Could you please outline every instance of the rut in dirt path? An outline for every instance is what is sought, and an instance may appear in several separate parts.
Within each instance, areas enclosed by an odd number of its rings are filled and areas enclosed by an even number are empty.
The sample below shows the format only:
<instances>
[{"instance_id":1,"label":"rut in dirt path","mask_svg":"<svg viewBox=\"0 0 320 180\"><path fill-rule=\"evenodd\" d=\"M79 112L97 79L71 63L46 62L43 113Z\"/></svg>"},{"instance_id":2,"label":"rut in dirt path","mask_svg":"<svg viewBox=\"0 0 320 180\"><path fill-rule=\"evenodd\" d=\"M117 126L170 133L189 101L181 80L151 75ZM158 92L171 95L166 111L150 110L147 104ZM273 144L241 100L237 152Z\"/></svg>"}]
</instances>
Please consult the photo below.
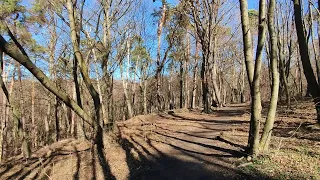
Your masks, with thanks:
<instances>
[{"instance_id":1,"label":"rut in dirt path","mask_svg":"<svg viewBox=\"0 0 320 180\"><path fill-rule=\"evenodd\" d=\"M249 121L246 115L246 107L231 107L224 108L210 115L203 114L198 111L190 112L170 112L157 115L139 116L122 124L119 124L119 128L123 146L125 150L130 171L130 179L254 179L258 177L261 179L267 178L261 174L249 175L239 170L234 163L238 159L244 155L243 150L246 144Z\"/></svg>"}]
</instances>

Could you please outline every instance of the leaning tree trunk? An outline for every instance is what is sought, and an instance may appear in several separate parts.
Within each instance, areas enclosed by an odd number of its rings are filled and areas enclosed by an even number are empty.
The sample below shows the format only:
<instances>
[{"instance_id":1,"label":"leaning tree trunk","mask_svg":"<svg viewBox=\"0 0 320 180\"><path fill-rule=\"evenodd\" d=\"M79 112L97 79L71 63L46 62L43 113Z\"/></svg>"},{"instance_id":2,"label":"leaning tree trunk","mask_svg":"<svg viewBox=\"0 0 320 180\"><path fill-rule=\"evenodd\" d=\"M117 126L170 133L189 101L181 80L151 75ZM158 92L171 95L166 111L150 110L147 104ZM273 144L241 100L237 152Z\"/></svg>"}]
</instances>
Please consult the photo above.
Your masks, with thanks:
<instances>
[{"instance_id":1,"label":"leaning tree trunk","mask_svg":"<svg viewBox=\"0 0 320 180\"><path fill-rule=\"evenodd\" d=\"M301 7L300 0L294 0L294 9L295 21L296 29L298 40L300 55L304 73L307 80L307 82L310 87L310 91L313 98L313 99L317 113L317 118L319 124L320 122L320 97L319 99L320 93L320 89L317 81L314 75L313 69L312 68L308 50L308 46L306 38L304 32L302 17L301 12Z\"/></svg>"},{"instance_id":2,"label":"leaning tree trunk","mask_svg":"<svg viewBox=\"0 0 320 180\"><path fill-rule=\"evenodd\" d=\"M72 42L73 49L74 55L77 59L79 62L80 71L84 82L90 94L94 104L95 112L95 118L93 123L94 127L94 141L98 148L102 148L103 146L103 139L102 128L100 125L100 113L101 107L100 98L98 93L94 87L92 83L88 73L89 73L88 68L85 61L84 60L80 50L77 34L77 31L75 17L74 5L72 1L73 0L67 0L67 7L69 16L70 26L70 35Z\"/></svg>"},{"instance_id":3,"label":"leaning tree trunk","mask_svg":"<svg viewBox=\"0 0 320 180\"><path fill-rule=\"evenodd\" d=\"M316 44L314 39L313 22L313 13L311 5L311 2L309 2L309 8L310 24L310 29L312 45L314 56L316 66L316 70L318 81L319 83L320 79L320 64L318 56L318 53L316 48ZM320 16L320 14L317 15Z\"/></svg>"}]
</instances>

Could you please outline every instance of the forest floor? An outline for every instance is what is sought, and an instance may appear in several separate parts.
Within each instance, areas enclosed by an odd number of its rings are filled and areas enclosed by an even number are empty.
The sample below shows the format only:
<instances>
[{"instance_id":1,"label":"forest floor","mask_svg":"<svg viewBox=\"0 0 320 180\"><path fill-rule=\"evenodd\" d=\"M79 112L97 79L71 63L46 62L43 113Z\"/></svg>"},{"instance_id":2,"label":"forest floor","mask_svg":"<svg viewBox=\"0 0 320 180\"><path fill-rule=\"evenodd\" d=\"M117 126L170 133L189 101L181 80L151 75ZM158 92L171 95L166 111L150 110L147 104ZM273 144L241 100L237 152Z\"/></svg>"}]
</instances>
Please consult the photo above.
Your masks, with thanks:
<instances>
[{"instance_id":1,"label":"forest floor","mask_svg":"<svg viewBox=\"0 0 320 180\"><path fill-rule=\"evenodd\" d=\"M25 160L20 156L11 158L0 165L0 179L104 179L107 175L107 179L230 179L320 179L320 130L316 128L310 128L310 124L315 123L315 111L310 100L295 102L292 109L288 110L280 105L272 139L271 153L249 163L244 157L244 150L247 140L249 125L249 104L234 104L214 111L210 114L204 114L199 110L178 109L164 113L138 116L126 121L117 123L116 131L105 136L105 160L109 166L102 169L99 165L99 160L104 159L95 153L89 142L69 139L58 142L40 149L34 153L31 159Z\"/></svg>"}]
</instances>

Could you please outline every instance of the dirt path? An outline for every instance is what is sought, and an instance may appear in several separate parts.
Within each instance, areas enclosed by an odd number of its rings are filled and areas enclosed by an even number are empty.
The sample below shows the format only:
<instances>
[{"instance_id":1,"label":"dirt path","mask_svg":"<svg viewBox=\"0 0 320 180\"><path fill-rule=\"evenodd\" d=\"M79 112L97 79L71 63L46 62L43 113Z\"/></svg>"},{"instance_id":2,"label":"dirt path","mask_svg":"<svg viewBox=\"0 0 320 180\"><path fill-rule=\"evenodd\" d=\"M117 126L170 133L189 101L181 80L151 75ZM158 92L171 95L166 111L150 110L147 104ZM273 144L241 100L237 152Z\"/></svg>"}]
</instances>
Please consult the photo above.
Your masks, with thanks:
<instances>
[{"instance_id":1,"label":"dirt path","mask_svg":"<svg viewBox=\"0 0 320 180\"><path fill-rule=\"evenodd\" d=\"M312 177L320 177L319 169L320 145L320 131L314 131L307 129L307 125L314 121L315 113L312 109L312 101L308 104L303 103L304 107L299 107L289 111L284 108L279 109L274 129L271 146L274 151L263 163L254 162L254 166L241 169L236 166L245 162L239 159L244 156L244 148L247 143L249 124L249 106L244 104L234 105L216 110L211 114L204 114L199 110L190 111L186 110L176 110L160 114L138 116L124 122L117 123L117 131L105 135L105 156L106 166L103 170L99 164L101 158L93 150L90 142L73 139L66 139L44 147L34 152L31 159L25 160L21 155L13 157L0 164L0 179L117 179L121 180L132 179L147 180L184 179L270 179L274 177L289 177L286 179L318 179ZM288 172L286 176L282 175Z\"/></svg>"},{"instance_id":2,"label":"dirt path","mask_svg":"<svg viewBox=\"0 0 320 180\"><path fill-rule=\"evenodd\" d=\"M211 115L204 115L198 111L190 112L177 111L151 116L139 116L122 124L118 124L123 142L123 147L126 151L130 172L130 179L252 179L257 176L263 176L258 174L252 176L245 174L238 170L233 162L244 155L243 150L247 140L248 118L246 114L247 109L246 106L235 106L222 109Z\"/></svg>"}]
</instances>

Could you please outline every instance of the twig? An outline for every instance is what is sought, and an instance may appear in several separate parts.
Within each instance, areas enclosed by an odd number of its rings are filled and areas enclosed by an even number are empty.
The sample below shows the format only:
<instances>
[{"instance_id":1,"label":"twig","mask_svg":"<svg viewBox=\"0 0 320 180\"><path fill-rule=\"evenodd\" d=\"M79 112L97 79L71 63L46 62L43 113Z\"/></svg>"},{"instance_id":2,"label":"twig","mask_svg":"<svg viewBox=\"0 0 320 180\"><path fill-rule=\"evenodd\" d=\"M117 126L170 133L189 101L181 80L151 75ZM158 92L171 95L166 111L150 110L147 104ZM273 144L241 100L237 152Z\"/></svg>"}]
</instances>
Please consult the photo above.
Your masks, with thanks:
<instances>
[{"instance_id":1,"label":"twig","mask_svg":"<svg viewBox=\"0 0 320 180\"><path fill-rule=\"evenodd\" d=\"M252 163L254 162L246 162L248 163L244 163L237 166L238 167L244 167L250 165L254 164Z\"/></svg>"},{"instance_id":2,"label":"twig","mask_svg":"<svg viewBox=\"0 0 320 180\"><path fill-rule=\"evenodd\" d=\"M290 137L287 138L292 138L296 133L301 126L303 122L300 123L300 124L295 130ZM277 152L280 150L282 142L284 138L282 138L279 143L279 145L277 149Z\"/></svg>"}]
</instances>

